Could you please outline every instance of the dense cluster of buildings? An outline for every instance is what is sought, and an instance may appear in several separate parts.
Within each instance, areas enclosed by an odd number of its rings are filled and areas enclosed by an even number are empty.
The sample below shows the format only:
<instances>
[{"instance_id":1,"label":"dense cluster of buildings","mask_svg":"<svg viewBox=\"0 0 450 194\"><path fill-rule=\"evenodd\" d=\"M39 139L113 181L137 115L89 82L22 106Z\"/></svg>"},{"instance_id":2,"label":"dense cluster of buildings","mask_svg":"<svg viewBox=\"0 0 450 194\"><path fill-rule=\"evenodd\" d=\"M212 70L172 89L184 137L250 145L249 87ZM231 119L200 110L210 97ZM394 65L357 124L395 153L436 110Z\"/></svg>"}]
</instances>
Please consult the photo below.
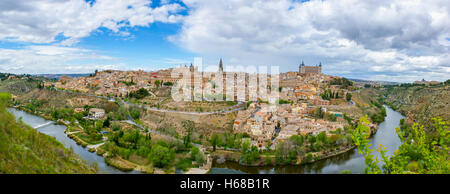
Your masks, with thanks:
<instances>
[{"instance_id":1,"label":"dense cluster of buildings","mask_svg":"<svg viewBox=\"0 0 450 194\"><path fill-rule=\"evenodd\" d=\"M155 87L155 83L158 79L161 84L169 82L173 83L180 79L170 77L172 68L155 72L146 72L141 70L135 71L106 70L95 73L95 75L87 77L78 77L74 78L63 76L56 82L48 82L44 83L44 86L52 86L61 89L76 91L86 93L92 93L98 96L104 96L125 97L129 93L133 92L142 88L148 89Z\"/></svg>"},{"instance_id":2,"label":"dense cluster of buildings","mask_svg":"<svg viewBox=\"0 0 450 194\"><path fill-rule=\"evenodd\" d=\"M342 119L338 119L336 122L319 119L315 119L311 116L316 108L315 106L310 106L306 103L296 104L282 104L277 106L275 110L271 110L271 104L252 103L247 110L242 110L238 112L233 127L236 132L249 134L253 145L260 147L265 147L270 142L275 144L294 135L317 135L317 133L334 131L339 128L343 129L345 123ZM339 115L343 113L335 112L331 112L331 114Z\"/></svg>"},{"instance_id":3,"label":"dense cluster of buildings","mask_svg":"<svg viewBox=\"0 0 450 194\"><path fill-rule=\"evenodd\" d=\"M174 84L179 82L183 77L183 71L173 71L183 69L190 73L185 82L186 87L190 87L191 96L194 96L196 91L194 86L200 86L202 96L205 92L205 88L211 90L211 94L220 94L229 96L227 100L241 101L254 100L253 96L264 96L260 94L267 93L261 89L271 84L272 76L269 74L251 74L243 72L225 72L223 66L222 60L219 60L219 72L206 72L200 71L193 65L156 71L157 72L133 71L108 70L97 72L92 76L71 78L63 75L56 83L49 82L43 84L46 86L53 86L57 88L88 93L92 93L96 95L122 97L141 88L149 89L155 86L157 80L161 84L170 82ZM322 69L322 65L314 66L306 66L303 62L299 67L299 72L293 72L281 73L279 77L279 85L284 88L283 92L285 92L287 99L302 97L300 98L311 99L318 93L319 84L329 77L321 73Z\"/></svg>"},{"instance_id":4,"label":"dense cluster of buildings","mask_svg":"<svg viewBox=\"0 0 450 194\"><path fill-rule=\"evenodd\" d=\"M156 86L157 80L161 84L170 82L171 84L182 83L183 85L180 89L188 86L192 96L197 95L196 92L198 92L195 87L200 86L200 95L204 95L206 90L210 90L211 95L217 94L221 96L225 95L228 96L227 100L242 101L248 100L252 96L249 91L259 92L259 88L257 84L251 85L252 77L250 74L243 72L224 72L222 60L219 60L219 72L207 72L199 71L197 67L192 65L188 66L167 69L154 72L145 72L141 70L137 71L130 71L108 70L97 72L92 76L84 77L71 77L63 76L56 82L46 82L43 86L52 86L61 89L76 91L86 93L92 93L98 96L107 96L124 97L129 93L133 92L141 88L149 89ZM238 96L238 90L245 88L245 96ZM270 75L266 75L267 82L270 83ZM256 76L258 84L261 77Z\"/></svg>"},{"instance_id":5,"label":"dense cluster of buildings","mask_svg":"<svg viewBox=\"0 0 450 194\"><path fill-rule=\"evenodd\" d=\"M334 131L340 128L343 129L345 123L342 112L337 112L327 111L327 106L336 105L344 101L342 98L325 100L319 95L329 88L337 93L340 93L343 98L348 91L328 83L337 77L322 74L322 64L315 66L307 66L302 62L299 66L299 72L288 72L280 74L280 99L290 102L286 104L277 105L275 110L269 110L271 105L260 103L254 103L250 105L248 109L239 111L236 117L233 128L236 132L249 134L251 138L253 145L263 148L269 142L275 144L294 135L317 135L317 133ZM333 115L339 119L332 121L321 119L315 119L314 114L317 108L322 109L325 113Z\"/></svg>"}]
</instances>

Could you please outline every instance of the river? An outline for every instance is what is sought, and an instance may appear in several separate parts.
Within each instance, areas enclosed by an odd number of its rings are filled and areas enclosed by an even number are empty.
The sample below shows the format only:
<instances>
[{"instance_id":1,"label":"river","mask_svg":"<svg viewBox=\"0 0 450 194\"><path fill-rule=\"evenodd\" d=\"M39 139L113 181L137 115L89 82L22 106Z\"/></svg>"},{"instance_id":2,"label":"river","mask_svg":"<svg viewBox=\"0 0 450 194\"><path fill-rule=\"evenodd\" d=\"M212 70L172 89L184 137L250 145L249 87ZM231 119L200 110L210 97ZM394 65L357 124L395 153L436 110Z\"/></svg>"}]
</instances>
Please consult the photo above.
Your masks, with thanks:
<instances>
[{"instance_id":1,"label":"river","mask_svg":"<svg viewBox=\"0 0 450 194\"><path fill-rule=\"evenodd\" d=\"M359 154L357 149L354 149L345 153L309 164L303 165L296 165L260 167L254 167L242 166L235 162L227 162L220 164L214 161L210 174L233 174L240 173L263 174L336 174L341 172L344 170L349 170L353 173L359 174L364 172L365 167L363 156ZM371 143L375 151L381 143L387 150L387 155L392 155L393 153L402 143L396 133L395 128L399 127L400 119L404 118L400 113L393 110L385 105L387 115L384 122L380 123L377 133L371 138ZM380 158L378 152L374 151L374 155Z\"/></svg>"},{"instance_id":2,"label":"river","mask_svg":"<svg viewBox=\"0 0 450 194\"><path fill-rule=\"evenodd\" d=\"M60 142L68 149L73 148L74 153L78 154L84 160L91 164L96 163L99 168L100 173L114 174L123 173L129 173L133 174L135 173L139 173L141 172L134 171L124 172L106 164L103 157L99 156L95 153L88 152L88 149L76 144L76 142L68 137L64 132L67 127L63 125L51 124L38 128L37 130L45 134L56 138ZM7 109L16 117L16 119L22 118L22 121L29 126L34 127L47 123L50 121L41 117L33 115L23 111L12 108Z\"/></svg>"}]
</instances>

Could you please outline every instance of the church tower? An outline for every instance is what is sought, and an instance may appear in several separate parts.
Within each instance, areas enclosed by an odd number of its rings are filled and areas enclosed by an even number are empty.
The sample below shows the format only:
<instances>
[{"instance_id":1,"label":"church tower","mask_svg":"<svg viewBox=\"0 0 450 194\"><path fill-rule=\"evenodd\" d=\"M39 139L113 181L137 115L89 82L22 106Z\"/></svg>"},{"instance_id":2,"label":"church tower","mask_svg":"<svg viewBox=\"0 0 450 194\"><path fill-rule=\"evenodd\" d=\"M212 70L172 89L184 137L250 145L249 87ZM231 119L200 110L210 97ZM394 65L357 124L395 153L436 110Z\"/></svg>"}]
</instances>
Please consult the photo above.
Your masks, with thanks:
<instances>
[{"instance_id":1,"label":"church tower","mask_svg":"<svg viewBox=\"0 0 450 194\"><path fill-rule=\"evenodd\" d=\"M190 72L194 72L194 67L192 63L191 63L189 68L190 70Z\"/></svg>"},{"instance_id":2,"label":"church tower","mask_svg":"<svg viewBox=\"0 0 450 194\"><path fill-rule=\"evenodd\" d=\"M301 74L305 73L305 66L303 60L302 61L302 62L299 66L299 73Z\"/></svg>"},{"instance_id":3,"label":"church tower","mask_svg":"<svg viewBox=\"0 0 450 194\"><path fill-rule=\"evenodd\" d=\"M219 65L219 72L223 72L223 67L222 58L220 58Z\"/></svg>"},{"instance_id":4,"label":"church tower","mask_svg":"<svg viewBox=\"0 0 450 194\"><path fill-rule=\"evenodd\" d=\"M320 61L318 69L318 73L321 74L322 72L322 65Z\"/></svg>"}]
</instances>

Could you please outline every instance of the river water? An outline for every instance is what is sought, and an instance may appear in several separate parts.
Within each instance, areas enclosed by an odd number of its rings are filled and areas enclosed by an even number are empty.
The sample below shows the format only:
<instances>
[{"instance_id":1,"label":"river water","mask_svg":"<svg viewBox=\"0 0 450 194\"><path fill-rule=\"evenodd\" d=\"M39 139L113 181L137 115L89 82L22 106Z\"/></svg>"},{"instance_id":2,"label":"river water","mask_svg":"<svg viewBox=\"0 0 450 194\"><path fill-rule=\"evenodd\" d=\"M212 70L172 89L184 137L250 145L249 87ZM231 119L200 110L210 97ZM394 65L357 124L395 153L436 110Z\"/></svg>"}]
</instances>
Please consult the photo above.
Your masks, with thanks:
<instances>
[{"instance_id":1,"label":"river water","mask_svg":"<svg viewBox=\"0 0 450 194\"><path fill-rule=\"evenodd\" d=\"M357 149L354 149L345 153L312 163L313 164L299 165L293 165L270 167L254 167L242 166L235 162L227 162L220 164L214 162L210 174L233 174L240 173L263 174L336 174L341 172L344 170L349 170L353 173L359 174L364 172L365 167L363 155L359 154ZM387 115L384 122L380 123L377 133L371 138L371 143L375 151L381 143L387 150L387 155L392 155L393 153L402 143L396 133L395 128L399 127L400 119L404 118L400 113L393 110L385 105ZM374 155L380 158L378 152L374 151Z\"/></svg>"},{"instance_id":2,"label":"river water","mask_svg":"<svg viewBox=\"0 0 450 194\"><path fill-rule=\"evenodd\" d=\"M76 144L76 142L68 137L64 132L67 127L63 125L59 125L51 124L38 128L37 130L45 134L56 138L60 142L68 149L73 148L74 153L78 154L84 160L91 164L96 163L99 168L99 172L102 173L114 174L123 173L141 173L136 171L124 172L106 164L103 157L99 156L95 153L88 152L88 149ZM26 124L34 128L35 127L49 122L50 121L41 117L33 115L23 111L12 108L7 109L16 117L16 119L22 118L22 121Z\"/></svg>"}]
</instances>

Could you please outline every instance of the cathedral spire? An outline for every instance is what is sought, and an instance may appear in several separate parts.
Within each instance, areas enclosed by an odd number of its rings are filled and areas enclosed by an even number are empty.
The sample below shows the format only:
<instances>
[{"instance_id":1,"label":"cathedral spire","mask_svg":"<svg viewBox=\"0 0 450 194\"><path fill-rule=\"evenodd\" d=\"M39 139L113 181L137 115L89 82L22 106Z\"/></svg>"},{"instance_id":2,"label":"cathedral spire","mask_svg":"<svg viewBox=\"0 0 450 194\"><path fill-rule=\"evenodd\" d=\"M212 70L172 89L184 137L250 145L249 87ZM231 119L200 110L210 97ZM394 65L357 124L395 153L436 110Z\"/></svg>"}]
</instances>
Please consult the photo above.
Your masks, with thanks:
<instances>
[{"instance_id":1,"label":"cathedral spire","mask_svg":"<svg viewBox=\"0 0 450 194\"><path fill-rule=\"evenodd\" d=\"M304 66L304 61L302 59L301 65L300 63L299 68L302 66Z\"/></svg>"},{"instance_id":2,"label":"cathedral spire","mask_svg":"<svg viewBox=\"0 0 450 194\"><path fill-rule=\"evenodd\" d=\"M222 58L220 58L219 65L219 71L222 72L223 72L223 67Z\"/></svg>"}]
</instances>

